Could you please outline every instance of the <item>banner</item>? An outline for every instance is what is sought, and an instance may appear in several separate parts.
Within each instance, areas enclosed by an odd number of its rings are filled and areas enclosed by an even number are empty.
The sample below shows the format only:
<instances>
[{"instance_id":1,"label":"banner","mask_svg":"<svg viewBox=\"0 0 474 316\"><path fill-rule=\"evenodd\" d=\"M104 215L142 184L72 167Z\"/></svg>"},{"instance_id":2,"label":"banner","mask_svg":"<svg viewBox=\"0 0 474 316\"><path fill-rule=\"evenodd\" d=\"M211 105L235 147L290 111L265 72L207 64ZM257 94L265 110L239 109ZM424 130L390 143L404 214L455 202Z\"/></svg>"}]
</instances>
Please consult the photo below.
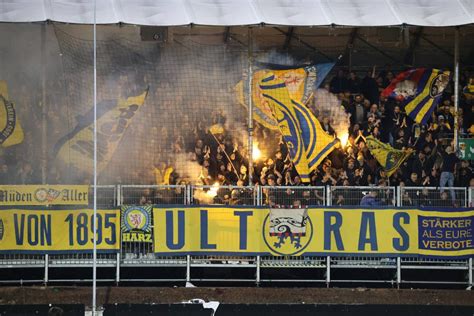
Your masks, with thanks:
<instances>
[{"instance_id":1,"label":"banner","mask_svg":"<svg viewBox=\"0 0 474 316\"><path fill-rule=\"evenodd\" d=\"M390 97L395 99L403 105L407 114L415 121L424 125L430 118L433 111L441 100L441 97L450 80L451 76L450 72L437 69L425 68L416 68L401 73L395 78L392 81L388 87L384 89L381 95L385 97Z\"/></svg>"},{"instance_id":2,"label":"banner","mask_svg":"<svg viewBox=\"0 0 474 316\"><path fill-rule=\"evenodd\" d=\"M107 166L132 120L145 101L148 91L148 89L140 95L125 99L113 100L106 100L98 104L97 123L97 167L99 173ZM69 133L63 137L55 144L54 151L57 157L64 163L90 174L93 172L93 164L94 142L93 131L94 113L92 109L83 116L78 117L76 127Z\"/></svg>"},{"instance_id":3,"label":"banner","mask_svg":"<svg viewBox=\"0 0 474 316\"><path fill-rule=\"evenodd\" d=\"M412 148L410 148L403 150L398 150L393 148L389 145L382 142L370 135L366 139L368 148L373 157L375 158L384 169L384 170L389 178L402 164L414 151Z\"/></svg>"},{"instance_id":4,"label":"banner","mask_svg":"<svg viewBox=\"0 0 474 316\"><path fill-rule=\"evenodd\" d=\"M362 209L340 208L309 208L306 213L298 209L279 210L272 214L269 208L219 207L197 207L154 208L154 252L161 255L193 254L200 255L237 255L324 256L328 255L357 256L409 257L415 256L465 258L474 256L473 226L474 216L474 209L435 209L431 210L413 209Z\"/></svg>"},{"instance_id":5,"label":"banner","mask_svg":"<svg viewBox=\"0 0 474 316\"><path fill-rule=\"evenodd\" d=\"M463 160L474 160L474 138L460 138L459 141L460 156L459 158Z\"/></svg>"},{"instance_id":6,"label":"banner","mask_svg":"<svg viewBox=\"0 0 474 316\"><path fill-rule=\"evenodd\" d=\"M88 205L88 195L89 187L86 185L5 185L0 185L0 206L27 206L50 205Z\"/></svg>"},{"instance_id":7,"label":"banner","mask_svg":"<svg viewBox=\"0 0 474 316\"><path fill-rule=\"evenodd\" d=\"M285 82L281 79L277 79L272 73L268 73L261 81L259 86L262 91L262 96L266 99L274 117L277 120L280 131L287 145L291 159L303 183L310 183L310 178L309 173L314 170L335 147L336 141L334 137L326 133L313 113L304 105L292 99Z\"/></svg>"},{"instance_id":8,"label":"banner","mask_svg":"<svg viewBox=\"0 0 474 316\"><path fill-rule=\"evenodd\" d=\"M11 209L0 211L0 253L36 253L40 254L89 252L93 250L93 209L77 210L29 210ZM118 252L120 243L119 210L97 210L97 251L102 252Z\"/></svg>"},{"instance_id":9,"label":"banner","mask_svg":"<svg viewBox=\"0 0 474 316\"><path fill-rule=\"evenodd\" d=\"M463 93L466 99L469 100L473 100L474 98L474 78L469 78L467 85L463 88Z\"/></svg>"},{"instance_id":10,"label":"banner","mask_svg":"<svg viewBox=\"0 0 474 316\"><path fill-rule=\"evenodd\" d=\"M8 89L6 81L0 79L0 147L8 147L14 145L22 143L24 139L24 133L19 121L16 109L14 103L9 100Z\"/></svg>"},{"instance_id":11,"label":"banner","mask_svg":"<svg viewBox=\"0 0 474 316\"><path fill-rule=\"evenodd\" d=\"M121 222L122 242L145 242L149 243L153 242L152 237L152 221L151 217L152 211L152 205L144 206L128 206L126 205L121 207Z\"/></svg>"},{"instance_id":12,"label":"banner","mask_svg":"<svg viewBox=\"0 0 474 316\"><path fill-rule=\"evenodd\" d=\"M259 64L261 69L254 72L252 78L253 118L262 125L270 129L276 130L279 128L277 120L275 119L267 102L262 96L262 92L259 85L261 80L266 76L269 71L273 73L275 77L284 81L292 99L304 104L309 102L315 89L317 89L323 81L334 65L334 63L323 63L306 66L289 68L288 66L269 64ZM240 104L247 108L248 106L248 86L246 82L240 81L235 88L237 98Z\"/></svg>"}]
</instances>

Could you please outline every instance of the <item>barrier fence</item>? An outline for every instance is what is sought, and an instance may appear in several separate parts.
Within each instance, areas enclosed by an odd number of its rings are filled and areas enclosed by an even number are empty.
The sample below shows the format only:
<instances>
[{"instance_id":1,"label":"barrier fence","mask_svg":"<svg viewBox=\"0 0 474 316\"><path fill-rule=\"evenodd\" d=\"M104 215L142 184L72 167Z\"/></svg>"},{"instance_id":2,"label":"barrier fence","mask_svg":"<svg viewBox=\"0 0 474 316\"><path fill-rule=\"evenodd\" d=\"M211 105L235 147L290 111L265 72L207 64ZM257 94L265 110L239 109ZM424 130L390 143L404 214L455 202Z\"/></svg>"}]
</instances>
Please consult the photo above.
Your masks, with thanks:
<instances>
[{"instance_id":1,"label":"barrier fence","mask_svg":"<svg viewBox=\"0 0 474 316\"><path fill-rule=\"evenodd\" d=\"M137 242L128 244L123 241L117 254L98 254L97 265L105 274L98 274L98 282L230 282L269 283L282 282L334 284L341 283L384 283L399 287L403 284L435 284L439 286L445 284L473 286L473 258L455 260L447 259L365 257L323 256L244 256L219 256L197 255L158 256L153 251L153 243ZM194 186L108 185L97 187L97 208L110 208L122 205L197 205L216 204L223 205L274 206L353 206L364 205L368 195L375 205L401 207L415 206L454 207L472 207L473 188L446 188L443 192L439 187L280 187ZM0 255L0 283L26 283L91 282L83 275L66 272L67 268L85 269L92 266L92 253L36 255L8 253ZM22 270L21 274L9 273L9 269ZM93 204L93 197L89 195L89 205ZM432 271L444 271L444 273L432 273Z\"/></svg>"}]
</instances>

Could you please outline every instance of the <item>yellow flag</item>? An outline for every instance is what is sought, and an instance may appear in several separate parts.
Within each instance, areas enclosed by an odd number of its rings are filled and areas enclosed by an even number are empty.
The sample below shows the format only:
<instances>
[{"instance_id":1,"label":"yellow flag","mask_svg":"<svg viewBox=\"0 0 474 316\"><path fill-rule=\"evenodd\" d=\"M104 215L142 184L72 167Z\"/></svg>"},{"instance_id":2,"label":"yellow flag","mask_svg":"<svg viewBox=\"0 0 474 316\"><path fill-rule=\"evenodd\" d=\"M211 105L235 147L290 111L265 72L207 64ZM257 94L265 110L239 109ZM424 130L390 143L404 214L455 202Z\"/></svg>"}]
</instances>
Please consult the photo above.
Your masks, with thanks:
<instances>
[{"instance_id":1,"label":"yellow flag","mask_svg":"<svg viewBox=\"0 0 474 316\"><path fill-rule=\"evenodd\" d=\"M376 139L372 136L368 136L366 139L368 148L373 157L377 160L384 169L389 178L400 166L414 151L411 147L406 150L398 150L393 148L389 145L382 142Z\"/></svg>"},{"instance_id":2,"label":"yellow flag","mask_svg":"<svg viewBox=\"0 0 474 316\"><path fill-rule=\"evenodd\" d=\"M303 182L310 182L309 173L315 169L334 148L337 141L323 130L318 120L308 108L299 102L292 99L288 89L284 81L275 77L271 72L260 81L260 88L263 92L262 94L271 110L289 150L290 156L300 177Z\"/></svg>"},{"instance_id":3,"label":"yellow flag","mask_svg":"<svg viewBox=\"0 0 474 316\"><path fill-rule=\"evenodd\" d=\"M111 100L98 103L97 133L97 166L98 172L104 169L111 159L125 132L137 112L144 103L148 90L140 95L117 101ZM78 123L74 130L59 140L55 147L58 158L64 163L88 173L93 172L93 155L94 151L93 128L93 112L91 111L84 116L78 119Z\"/></svg>"},{"instance_id":4,"label":"yellow flag","mask_svg":"<svg viewBox=\"0 0 474 316\"><path fill-rule=\"evenodd\" d=\"M9 100L8 89L6 81L0 80L0 145L3 147L7 147L19 144L23 141L24 137L24 133L19 121L17 113L15 109L14 103Z\"/></svg>"},{"instance_id":5,"label":"yellow flag","mask_svg":"<svg viewBox=\"0 0 474 316\"><path fill-rule=\"evenodd\" d=\"M212 125L209 129L210 132L215 135L219 134L223 134L224 132L224 127L220 124L216 124Z\"/></svg>"},{"instance_id":6,"label":"yellow flag","mask_svg":"<svg viewBox=\"0 0 474 316\"><path fill-rule=\"evenodd\" d=\"M324 63L322 64L314 64L301 67L278 69L269 69L273 67L281 68L286 66L278 65L266 65L267 69L262 69L255 71L252 75L252 87L253 117L257 122L270 129L275 130L279 130L278 123L274 118L271 109L263 96L260 87L260 81L266 77L270 71L278 79L284 81L291 99L301 103L306 104L311 97L314 89L317 89L334 65L334 63ZM246 83L241 81L235 86L235 90L239 103L247 108L248 101L246 87Z\"/></svg>"}]
</instances>

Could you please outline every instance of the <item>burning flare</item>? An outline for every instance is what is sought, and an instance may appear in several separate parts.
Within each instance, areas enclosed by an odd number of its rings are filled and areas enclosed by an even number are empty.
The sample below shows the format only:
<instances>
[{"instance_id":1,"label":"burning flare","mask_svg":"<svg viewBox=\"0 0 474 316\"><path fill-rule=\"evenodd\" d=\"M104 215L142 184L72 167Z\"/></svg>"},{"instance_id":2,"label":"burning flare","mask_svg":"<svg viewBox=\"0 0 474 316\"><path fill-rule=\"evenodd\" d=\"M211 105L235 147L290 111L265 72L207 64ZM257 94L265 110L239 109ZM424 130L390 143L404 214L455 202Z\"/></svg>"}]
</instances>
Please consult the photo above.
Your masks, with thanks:
<instances>
[{"instance_id":1,"label":"burning flare","mask_svg":"<svg viewBox=\"0 0 474 316\"><path fill-rule=\"evenodd\" d=\"M253 143L252 153L252 157L254 161L255 161L259 160L262 156L262 153L258 146L258 143L256 142Z\"/></svg>"},{"instance_id":2,"label":"burning flare","mask_svg":"<svg viewBox=\"0 0 474 316\"><path fill-rule=\"evenodd\" d=\"M206 194L211 197L215 197L216 196L219 189L219 183L217 182L215 182Z\"/></svg>"}]
</instances>

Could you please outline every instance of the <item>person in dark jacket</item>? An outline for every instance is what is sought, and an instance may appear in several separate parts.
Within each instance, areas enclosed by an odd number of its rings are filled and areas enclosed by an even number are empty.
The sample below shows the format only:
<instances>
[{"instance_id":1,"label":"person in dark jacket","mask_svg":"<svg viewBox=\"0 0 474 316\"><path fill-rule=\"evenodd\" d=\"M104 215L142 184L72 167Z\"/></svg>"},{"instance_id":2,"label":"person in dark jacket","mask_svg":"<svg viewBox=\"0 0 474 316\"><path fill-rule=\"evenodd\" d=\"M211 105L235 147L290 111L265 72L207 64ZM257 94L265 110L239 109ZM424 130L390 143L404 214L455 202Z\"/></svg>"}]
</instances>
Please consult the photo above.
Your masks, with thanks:
<instances>
[{"instance_id":1,"label":"person in dark jacket","mask_svg":"<svg viewBox=\"0 0 474 316\"><path fill-rule=\"evenodd\" d=\"M384 204L379 200L377 198L377 192L375 191L371 191L363 197L360 202L360 205L363 206L380 206Z\"/></svg>"}]
</instances>

